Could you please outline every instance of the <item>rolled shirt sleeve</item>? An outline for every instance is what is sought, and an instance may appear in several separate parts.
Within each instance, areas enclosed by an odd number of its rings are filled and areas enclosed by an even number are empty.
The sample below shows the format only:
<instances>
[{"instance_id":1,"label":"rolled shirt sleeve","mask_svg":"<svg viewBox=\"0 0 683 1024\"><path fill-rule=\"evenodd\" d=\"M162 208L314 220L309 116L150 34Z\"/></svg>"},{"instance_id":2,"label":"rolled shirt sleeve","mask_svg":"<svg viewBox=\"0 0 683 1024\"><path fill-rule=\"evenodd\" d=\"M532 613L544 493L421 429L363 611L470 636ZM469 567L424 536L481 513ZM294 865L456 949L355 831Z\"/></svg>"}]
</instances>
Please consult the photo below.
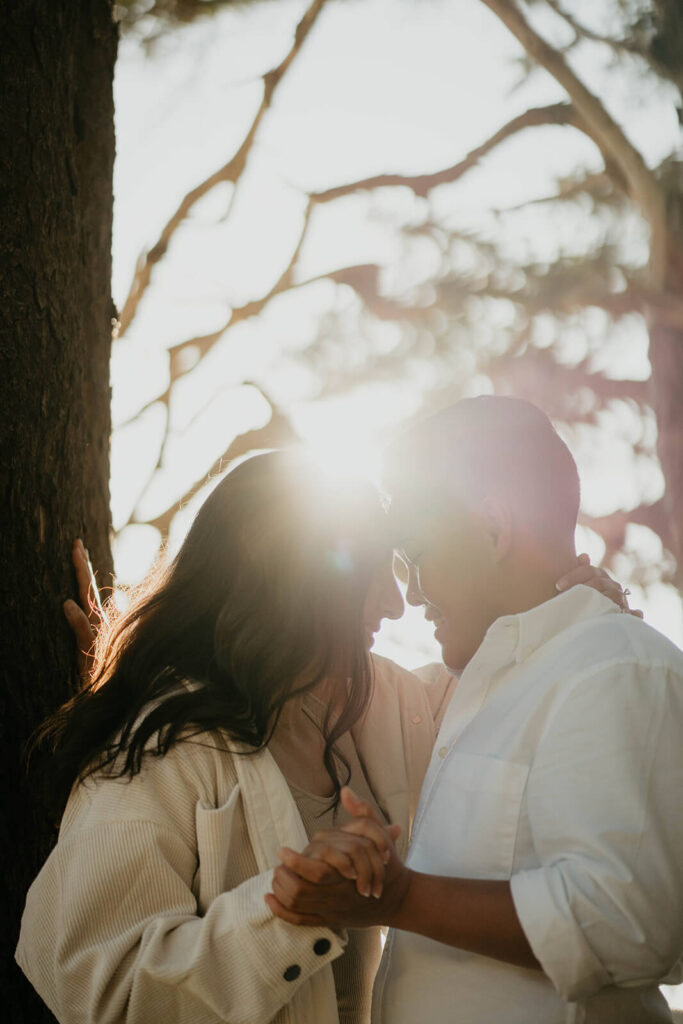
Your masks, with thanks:
<instances>
[{"instance_id":1,"label":"rolled shirt sleeve","mask_svg":"<svg viewBox=\"0 0 683 1024\"><path fill-rule=\"evenodd\" d=\"M568 1001L586 998L608 984L625 987L656 983L668 974L683 951L683 815L680 810L683 790L683 680L667 666L618 661L595 666L578 679L547 723L531 767L527 789L529 823L540 866L516 872L510 881L517 914L535 955L561 997Z\"/></svg>"}]
</instances>

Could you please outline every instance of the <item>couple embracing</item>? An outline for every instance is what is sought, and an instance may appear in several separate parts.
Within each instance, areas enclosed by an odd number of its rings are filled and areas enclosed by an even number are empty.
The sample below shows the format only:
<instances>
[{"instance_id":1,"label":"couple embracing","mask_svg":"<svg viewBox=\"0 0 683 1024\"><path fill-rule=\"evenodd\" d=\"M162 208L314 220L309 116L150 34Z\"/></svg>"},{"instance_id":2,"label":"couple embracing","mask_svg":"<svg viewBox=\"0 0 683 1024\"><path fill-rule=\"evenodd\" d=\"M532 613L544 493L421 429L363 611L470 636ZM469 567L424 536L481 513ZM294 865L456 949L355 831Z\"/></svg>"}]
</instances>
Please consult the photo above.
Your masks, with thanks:
<instances>
[{"instance_id":1,"label":"couple embracing","mask_svg":"<svg viewBox=\"0 0 683 1024\"><path fill-rule=\"evenodd\" d=\"M573 458L544 415L528 402L487 396L460 402L412 430L389 451L385 481L392 502L387 515L370 489L333 493L290 454L257 455L228 474L202 507L175 561L130 610L99 636L96 669L82 691L44 726L42 738L52 744L51 780L58 812L66 802L58 843L29 892L16 959L60 1022L150 1021L321 1024L368 1022L372 995L372 1024L435 1022L538 1024L670 1021L658 984L674 980L683 944L683 654L625 608L619 587L588 566L578 566L573 543L580 488ZM425 606L445 662L418 677L367 653L382 617L399 617L402 605L391 570L391 548L399 549L409 570L408 601ZM391 928L380 963L379 927Z\"/></svg>"}]
</instances>

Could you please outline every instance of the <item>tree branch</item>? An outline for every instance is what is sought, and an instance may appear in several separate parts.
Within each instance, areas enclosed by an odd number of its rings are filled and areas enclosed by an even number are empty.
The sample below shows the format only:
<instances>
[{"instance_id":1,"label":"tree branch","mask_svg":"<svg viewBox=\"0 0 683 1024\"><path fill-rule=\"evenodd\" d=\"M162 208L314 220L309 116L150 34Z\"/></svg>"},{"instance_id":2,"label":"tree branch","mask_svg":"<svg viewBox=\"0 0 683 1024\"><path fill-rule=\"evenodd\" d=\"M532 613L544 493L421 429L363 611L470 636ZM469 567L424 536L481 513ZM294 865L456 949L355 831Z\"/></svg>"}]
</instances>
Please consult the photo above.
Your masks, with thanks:
<instances>
[{"instance_id":1,"label":"tree branch","mask_svg":"<svg viewBox=\"0 0 683 1024\"><path fill-rule=\"evenodd\" d=\"M271 105L275 91L298 54L327 0L313 0L296 28L292 46L279 65L262 76L263 86L263 95L255 116L243 141L236 153L226 164L203 181L186 195L150 250L140 255L128 294L119 314L119 337L123 336L134 317L139 304L150 283L153 268L164 256L175 232L187 217L194 205L217 185L224 182L236 184L244 170L260 124Z\"/></svg>"},{"instance_id":2,"label":"tree branch","mask_svg":"<svg viewBox=\"0 0 683 1024\"><path fill-rule=\"evenodd\" d=\"M617 242L608 240L593 251L582 256L560 256L551 264L541 263L519 264L503 257L496 242L478 237L475 233L450 229L447 236L449 243L462 242L473 248L481 263L475 272L449 274L447 270L433 284L446 311L461 305L468 296L506 300L522 308L531 316L544 311L559 316L567 316L591 306L601 308L614 320L634 313L656 319L657 323L678 330L683 329L683 295L673 291L663 292L644 282L642 271L619 261ZM615 271L623 283L622 288L615 285ZM432 231L432 224L426 224L420 229Z\"/></svg>"},{"instance_id":3,"label":"tree branch","mask_svg":"<svg viewBox=\"0 0 683 1024\"><path fill-rule=\"evenodd\" d=\"M302 286L308 282L295 283L293 279L303 244L307 234L312 211L312 204L309 200L305 208L300 234L289 261L283 272L270 290L263 296L240 307L234 307L226 323L216 331L208 335L196 337L177 344L169 349L170 385L189 371L182 371L179 360L180 354L190 348L196 348L199 354L198 360L190 369L194 369L199 361L207 354L229 328L240 322L258 315L275 296Z\"/></svg>"},{"instance_id":4,"label":"tree branch","mask_svg":"<svg viewBox=\"0 0 683 1024\"><path fill-rule=\"evenodd\" d=\"M190 348L197 349L200 361L220 339L223 334L237 323L258 315L273 298L283 293L306 287L325 280L351 287L371 312L380 319L412 319L412 308L379 294L377 284L380 268L377 264L364 264L346 267L320 274L298 282L292 282L291 276L281 278L265 296L234 309L227 323L211 334L197 337L181 342L169 349L173 381L177 380L187 372L178 368L177 362L182 352ZM191 369L195 370L196 362Z\"/></svg>"},{"instance_id":5,"label":"tree branch","mask_svg":"<svg viewBox=\"0 0 683 1024\"><path fill-rule=\"evenodd\" d=\"M409 320L421 317L423 310L413 308L381 295L378 290L379 265L369 264L342 268L294 283L284 277L264 296L232 311L229 321L211 334L188 339L170 348L170 382L162 393L149 401L127 420L117 425L118 429L131 425L153 406L161 402L168 410L173 384L196 369L198 364L229 329L237 323L258 315L272 299L281 294L325 280L350 287L358 296L370 312L379 319L390 320L402 319ZM186 369L182 368L180 358L182 353L193 348L198 349L198 360Z\"/></svg>"},{"instance_id":6,"label":"tree branch","mask_svg":"<svg viewBox=\"0 0 683 1024\"><path fill-rule=\"evenodd\" d=\"M651 255L651 267L654 285L658 288L663 285L666 253L666 220L665 201L655 176L647 166L640 152L634 147L598 97L592 94L571 68L563 56L535 31L526 19L515 0L481 0L518 40L530 56L546 69L566 91L574 106L602 151L607 154L620 169L650 226L652 234Z\"/></svg>"},{"instance_id":7,"label":"tree branch","mask_svg":"<svg viewBox=\"0 0 683 1024\"><path fill-rule=\"evenodd\" d=\"M232 311L227 322L211 334L195 337L181 342L169 349L169 382L164 392L149 401L127 420L117 425L118 429L136 422L149 408L160 402L169 409L172 388L177 381L193 371L201 360L220 339L227 330L237 322L258 314L274 296L300 286L292 283L293 275L310 221L311 207L310 202L305 209L300 236L287 266L274 286L262 297ZM196 346L200 356L191 367L183 369L181 365L180 353Z\"/></svg>"},{"instance_id":8,"label":"tree branch","mask_svg":"<svg viewBox=\"0 0 683 1024\"><path fill-rule=\"evenodd\" d=\"M254 450L285 447L300 442L300 438L295 432L287 415L262 392L272 408L271 419L263 427L251 430L237 436L215 461L207 473L198 480L172 505L154 519L142 519L138 517L137 510L133 511L128 523L149 525L159 530L163 538L167 536L172 520L182 506L192 499L215 475L221 473L231 461Z\"/></svg>"},{"instance_id":9,"label":"tree branch","mask_svg":"<svg viewBox=\"0 0 683 1024\"><path fill-rule=\"evenodd\" d=\"M583 130L572 104L564 102L530 109L508 122L486 141L468 153L462 160L448 168L434 173L414 176L390 173L373 176L311 194L310 198L316 204L322 204L359 191L369 191L384 187L406 186L418 197L426 197L430 191L440 185L454 182L476 166L480 160L505 141L526 128L547 125L570 125Z\"/></svg>"},{"instance_id":10,"label":"tree branch","mask_svg":"<svg viewBox=\"0 0 683 1024\"><path fill-rule=\"evenodd\" d=\"M550 350L529 347L518 356L494 358L484 370L492 381L497 392L507 392L536 401L541 397L545 411L554 418L569 421L590 419L597 408L612 400L628 400L643 406L650 402L649 382L645 380L614 379L590 368L590 359L585 359L574 365L559 363Z\"/></svg>"},{"instance_id":11,"label":"tree branch","mask_svg":"<svg viewBox=\"0 0 683 1024\"><path fill-rule=\"evenodd\" d=\"M155 465L139 492L133 510L138 507L147 492L155 474L163 464L171 434L170 413L170 404L173 387L177 381L193 371L200 362L220 339L228 328L241 320L257 315L275 295L298 286L292 284L293 275L308 228L313 205L309 201L305 210L300 234L287 266L274 286L265 296L242 307L233 309L227 323L211 334L187 340L169 349L169 383L162 394L145 405L122 426L135 422L146 411L159 401L166 407L166 417L164 431ZM198 359L189 367L182 369L181 353L193 347L199 351Z\"/></svg>"},{"instance_id":12,"label":"tree branch","mask_svg":"<svg viewBox=\"0 0 683 1024\"><path fill-rule=\"evenodd\" d=\"M288 419L274 415L264 427L248 431L234 439L222 455L218 457L205 476L190 487L178 501L158 516L150 520L143 520L134 516L130 521L136 523L144 523L159 529L163 537L167 535L171 522L181 507L189 501L215 475L222 472L231 461L247 453L258 449L277 448L299 441L298 435L294 434Z\"/></svg>"},{"instance_id":13,"label":"tree branch","mask_svg":"<svg viewBox=\"0 0 683 1024\"><path fill-rule=\"evenodd\" d=\"M557 181L557 191L552 193L509 206L495 208L492 212L497 215L518 212L534 206L556 203L568 202L585 197L592 199L597 204L614 204L621 194L615 191L613 178L605 171L587 173L582 177L570 177Z\"/></svg>"},{"instance_id":14,"label":"tree branch","mask_svg":"<svg viewBox=\"0 0 683 1024\"><path fill-rule=\"evenodd\" d=\"M149 409L158 404L165 406L169 410L171 393L171 385L170 383L163 392L148 401L136 411L133 415L122 421L114 426L115 430L123 429L137 422Z\"/></svg>"},{"instance_id":15,"label":"tree branch","mask_svg":"<svg viewBox=\"0 0 683 1024\"><path fill-rule=\"evenodd\" d=\"M545 0L548 5L574 32L576 36L594 42L606 45L618 53L624 53L641 57L649 61L648 56L638 45L626 38L615 39L597 33L581 22L570 12L566 10L558 0Z\"/></svg>"}]
</instances>

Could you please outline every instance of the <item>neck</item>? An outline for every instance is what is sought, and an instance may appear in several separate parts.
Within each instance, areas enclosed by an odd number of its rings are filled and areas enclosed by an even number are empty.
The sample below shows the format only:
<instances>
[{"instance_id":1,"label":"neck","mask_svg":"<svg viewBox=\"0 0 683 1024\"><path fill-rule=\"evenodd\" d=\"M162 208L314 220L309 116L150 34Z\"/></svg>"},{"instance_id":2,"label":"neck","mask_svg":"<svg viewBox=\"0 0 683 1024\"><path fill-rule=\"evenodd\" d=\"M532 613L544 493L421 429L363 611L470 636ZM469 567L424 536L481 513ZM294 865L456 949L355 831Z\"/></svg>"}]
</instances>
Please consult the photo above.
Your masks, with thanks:
<instances>
[{"instance_id":1,"label":"neck","mask_svg":"<svg viewBox=\"0 0 683 1024\"><path fill-rule=\"evenodd\" d=\"M498 617L508 614L518 614L537 606L557 596L556 581L576 566L576 556L573 548L564 551L535 549L517 553L508 562L498 597Z\"/></svg>"}]
</instances>

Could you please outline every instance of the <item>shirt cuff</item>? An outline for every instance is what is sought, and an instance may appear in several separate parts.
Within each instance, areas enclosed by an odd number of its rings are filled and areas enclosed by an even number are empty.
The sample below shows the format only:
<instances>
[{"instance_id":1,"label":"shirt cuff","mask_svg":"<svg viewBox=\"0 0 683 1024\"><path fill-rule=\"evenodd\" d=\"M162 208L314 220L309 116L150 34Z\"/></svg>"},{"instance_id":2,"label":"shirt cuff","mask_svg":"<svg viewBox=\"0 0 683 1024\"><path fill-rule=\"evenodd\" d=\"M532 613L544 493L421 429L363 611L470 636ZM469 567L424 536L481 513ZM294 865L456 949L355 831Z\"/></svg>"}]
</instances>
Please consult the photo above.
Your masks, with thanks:
<instances>
[{"instance_id":1,"label":"shirt cuff","mask_svg":"<svg viewBox=\"0 0 683 1024\"><path fill-rule=\"evenodd\" d=\"M542 867L516 873L510 880L513 901L520 923L535 956L561 998L570 1001L586 998L612 982L610 976L587 942L572 913L562 873L557 869Z\"/></svg>"}]
</instances>

